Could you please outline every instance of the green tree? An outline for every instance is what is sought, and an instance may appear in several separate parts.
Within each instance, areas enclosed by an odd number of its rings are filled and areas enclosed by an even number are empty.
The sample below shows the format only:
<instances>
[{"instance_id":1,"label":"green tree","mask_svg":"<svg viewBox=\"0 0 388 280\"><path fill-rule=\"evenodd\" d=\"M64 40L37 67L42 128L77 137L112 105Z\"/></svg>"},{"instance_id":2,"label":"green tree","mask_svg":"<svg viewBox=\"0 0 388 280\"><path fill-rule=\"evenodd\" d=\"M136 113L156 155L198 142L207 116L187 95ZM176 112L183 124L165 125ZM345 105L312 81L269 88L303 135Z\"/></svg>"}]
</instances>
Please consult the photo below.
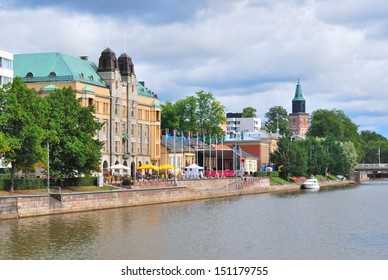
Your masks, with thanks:
<instances>
[{"instance_id":1,"label":"green tree","mask_svg":"<svg viewBox=\"0 0 388 280\"><path fill-rule=\"evenodd\" d=\"M196 114L196 121L197 133L212 135L214 134L221 135L223 131L219 125L226 123L225 107L218 101L215 98L211 92L198 91L200 92L196 92L197 107Z\"/></svg>"},{"instance_id":2,"label":"green tree","mask_svg":"<svg viewBox=\"0 0 388 280\"><path fill-rule=\"evenodd\" d=\"M289 127L289 119L287 111L283 107L279 106L274 106L269 109L269 111L264 115L267 119L265 126L266 130L273 133L277 132L278 127L279 129L279 134L288 137L291 135L291 131Z\"/></svg>"},{"instance_id":3,"label":"green tree","mask_svg":"<svg viewBox=\"0 0 388 280\"><path fill-rule=\"evenodd\" d=\"M278 143L278 148L276 152L270 154L270 161L279 167L281 167L280 170L281 177L286 179L291 176L295 176L299 177L301 176L305 176L307 172L307 153L302 141L292 141L285 137L280 137Z\"/></svg>"},{"instance_id":4,"label":"green tree","mask_svg":"<svg viewBox=\"0 0 388 280\"><path fill-rule=\"evenodd\" d=\"M360 135L362 139L362 148L364 156L360 162L367 163L378 163L379 159L379 150L380 152L380 162L384 162L384 163L388 162L388 140L383 136L374 132L370 131L361 131Z\"/></svg>"},{"instance_id":5,"label":"green tree","mask_svg":"<svg viewBox=\"0 0 388 280\"><path fill-rule=\"evenodd\" d=\"M101 156L101 150L103 143L94 138L99 129L101 129L102 124L96 121L94 115L94 107L82 107L80 102L76 97L71 88L65 88L57 90L46 97L47 103L49 108L46 123L48 132L50 155L50 172L58 176L73 176L82 174L87 175L94 171L99 171Z\"/></svg>"},{"instance_id":6,"label":"green tree","mask_svg":"<svg viewBox=\"0 0 388 280\"><path fill-rule=\"evenodd\" d=\"M223 105L218 101L215 98L211 92L200 91L195 93L195 96L189 96L184 99L176 101L175 103L169 102L162 106L162 129L168 128L171 132L173 129L178 128L183 132L189 132L210 135L222 135L222 130L219 125L226 123L226 118Z\"/></svg>"},{"instance_id":7,"label":"green tree","mask_svg":"<svg viewBox=\"0 0 388 280\"><path fill-rule=\"evenodd\" d=\"M169 101L161 105L161 128L162 130L175 128L180 126L179 125L179 118L177 114L177 110L176 106L173 102Z\"/></svg>"},{"instance_id":8,"label":"green tree","mask_svg":"<svg viewBox=\"0 0 388 280\"><path fill-rule=\"evenodd\" d=\"M26 169L33 169L36 164L40 162L45 162L45 156L47 151L42 143L45 137L45 130L40 125L46 121L44 112L46 107L42 98L38 97L36 91L32 89L28 89L24 83L20 78L15 78L12 83L6 85L0 89L0 130L3 134L8 148L3 150L0 154L0 156L6 164L11 163L10 173L11 179L11 191L14 191L14 177L16 171Z\"/></svg>"},{"instance_id":9,"label":"green tree","mask_svg":"<svg viewBox=\"0 0 388 280\"><path fill-rule=\"evenodd\" d=\"M257 110L255 108L251 107L245 107L247 108L243 108L242 113L242 117L247 118L255 118L256 116L256 114Z\"/></svg>"},{"instance_id":10,"label":"green tree","mask_svg":"<svg viewBox=\"0 0 388 280\"><path fill-rule=\"evenodd\" d=\"M356 149L359 160L363 158L364 153L362 149L362 140L358 132L358 126L353 123L341 110L334 110L320 109L313 112L312 115L310 125L307 136L323 138L328 137L333 137L337 141L341 142L352 141Z\"/></svg>"},{"instance_id":11,"label":"green tree","mask_svg":"<svg viewBox=\"0 0 388 280\"><path fill-rule=\"evenodd\" d=\"M348 159L341 145L341 142L337 141L334 136L329 136L324 139L324 140L323 144L325 148L325 152L327 153L327 161L326 163L329 173L336 175L344 175L348 174L349 167L350 165L348 161Z\"/></svg>"},{"instance_id":12,"label":"green tree","mask_svg":"<svg viewBox=\"0 0 388 280\"><path fill-rule=\"evenodd\" d=\"M9 151L10 148L8 144L7 140L5 136L1 131L0 133L0 153L2 153L8 151Z\"/></svg>"}]
</instances>

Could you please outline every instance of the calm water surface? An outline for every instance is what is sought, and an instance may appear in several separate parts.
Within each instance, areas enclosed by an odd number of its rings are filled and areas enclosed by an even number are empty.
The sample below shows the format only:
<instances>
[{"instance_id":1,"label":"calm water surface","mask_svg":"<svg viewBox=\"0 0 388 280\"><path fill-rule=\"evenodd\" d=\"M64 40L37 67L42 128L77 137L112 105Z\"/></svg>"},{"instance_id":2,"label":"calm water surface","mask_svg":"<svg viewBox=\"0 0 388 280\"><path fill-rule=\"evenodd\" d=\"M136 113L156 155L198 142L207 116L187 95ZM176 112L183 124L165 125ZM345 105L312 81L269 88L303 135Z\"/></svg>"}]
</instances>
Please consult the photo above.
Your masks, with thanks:
<instances>
[{"instance_id":1,"label":"calm water surface","mask_svg":"<svg viewBox=\"0 0 388 280\"><path fill-rule=\"evenodd\" d=\"M388 180L368 181L362 185L339 188L323 188L318 191L299 190L292 192L243 196L239 197L126 208L69 214L0 221L0 259L186 259L274 259L278 260L297 259L316 259L320 260L333 259L388 259Z\"/></svg>"}]
</instances>

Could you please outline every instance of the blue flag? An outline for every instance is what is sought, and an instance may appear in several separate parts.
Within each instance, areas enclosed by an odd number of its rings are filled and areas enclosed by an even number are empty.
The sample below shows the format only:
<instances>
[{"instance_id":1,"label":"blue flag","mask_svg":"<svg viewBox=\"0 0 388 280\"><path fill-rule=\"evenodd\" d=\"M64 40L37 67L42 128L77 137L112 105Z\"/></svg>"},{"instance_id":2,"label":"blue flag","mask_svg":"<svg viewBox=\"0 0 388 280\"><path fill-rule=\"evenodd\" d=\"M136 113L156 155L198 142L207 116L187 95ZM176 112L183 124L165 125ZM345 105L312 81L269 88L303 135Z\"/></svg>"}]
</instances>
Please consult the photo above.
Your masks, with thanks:
<instances>
[{"instance_id":1,"label":"blue flag","mask_svg":"<svg viewBox=\"0 0 388 280\"><path fill-rule=\"evenodd\" d=\"M210 144L212 144L212 136L210 134L209 143Z\"/></svg>"},{"instance_id":2,"label":"blue flag","mask_svg":"<svg viewBox=\"0 0 388 280\"><path fill-rule=\"evenodd\" d=\"M215 143L217 146L218 142L218 137L219 136L215 135Z\"/></svg>"},{"instance_id":3,"label":"blue flag","mask_svg":"<svg viewBox=\"0 0 388 280\"><path fill-rule=\"evenodd\" d=\"M198 143L201 139L199 134L197 134L197 141Z\"/></svg>"},{"instance_id":4,"label":"blue flag","mask_svg":"<svg viewBox=\"0 0 388 280\"><path fill-rule=\"evenodd\" d=\"M203 138L203 142L206 143L206 135L204 133Z\"/></svg>"},{"instance_id":5,"label":"blue flag","mask_svg":"<svg viewBox=\"0 0 388 280\"><path fill-rule=\"evenodd\" d=\"M166 140L169 141L170 139L169 129L166 129Z\"/></svg>"}]
</instances>

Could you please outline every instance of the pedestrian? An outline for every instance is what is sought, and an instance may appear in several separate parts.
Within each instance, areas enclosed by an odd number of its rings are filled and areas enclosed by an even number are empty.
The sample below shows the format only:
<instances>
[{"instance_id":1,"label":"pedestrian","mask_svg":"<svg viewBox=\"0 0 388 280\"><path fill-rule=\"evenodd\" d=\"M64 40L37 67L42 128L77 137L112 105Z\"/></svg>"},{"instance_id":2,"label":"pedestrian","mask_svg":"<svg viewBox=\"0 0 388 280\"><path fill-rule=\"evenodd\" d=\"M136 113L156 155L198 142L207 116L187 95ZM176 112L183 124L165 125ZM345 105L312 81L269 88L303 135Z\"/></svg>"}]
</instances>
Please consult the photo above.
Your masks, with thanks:
<instances>
[{"instance_id":1,"label":"pedestrian","mask_svg":"<svg viewBox=\"0 0 388 280\"><path fill-rule=\"evenodd\" d=\"M244 184L247 184L247 179L245 175L244 178Z\"/></svg>"}]
</instances>

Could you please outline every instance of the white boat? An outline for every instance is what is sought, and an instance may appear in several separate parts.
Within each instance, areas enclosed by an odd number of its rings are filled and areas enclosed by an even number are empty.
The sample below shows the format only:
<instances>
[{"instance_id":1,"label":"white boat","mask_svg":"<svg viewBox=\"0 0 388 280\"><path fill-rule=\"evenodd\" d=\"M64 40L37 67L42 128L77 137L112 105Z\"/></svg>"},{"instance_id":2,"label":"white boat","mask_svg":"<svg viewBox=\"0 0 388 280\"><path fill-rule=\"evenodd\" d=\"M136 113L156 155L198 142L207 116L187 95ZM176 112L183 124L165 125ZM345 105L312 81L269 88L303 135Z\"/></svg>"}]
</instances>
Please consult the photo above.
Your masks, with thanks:
<instances>
[{"instance_id":1,"label":"white boat","mask_svg":"<svg viewBox=\"0 0 388 280\"><path fill-rule=\"evenodd\" d=\"M310 178L312 179L307 179L306 182L305 180L301 186L301 189L319 189L320 187L318 180L314 178Z\"/></svg>"}]
</instances>

